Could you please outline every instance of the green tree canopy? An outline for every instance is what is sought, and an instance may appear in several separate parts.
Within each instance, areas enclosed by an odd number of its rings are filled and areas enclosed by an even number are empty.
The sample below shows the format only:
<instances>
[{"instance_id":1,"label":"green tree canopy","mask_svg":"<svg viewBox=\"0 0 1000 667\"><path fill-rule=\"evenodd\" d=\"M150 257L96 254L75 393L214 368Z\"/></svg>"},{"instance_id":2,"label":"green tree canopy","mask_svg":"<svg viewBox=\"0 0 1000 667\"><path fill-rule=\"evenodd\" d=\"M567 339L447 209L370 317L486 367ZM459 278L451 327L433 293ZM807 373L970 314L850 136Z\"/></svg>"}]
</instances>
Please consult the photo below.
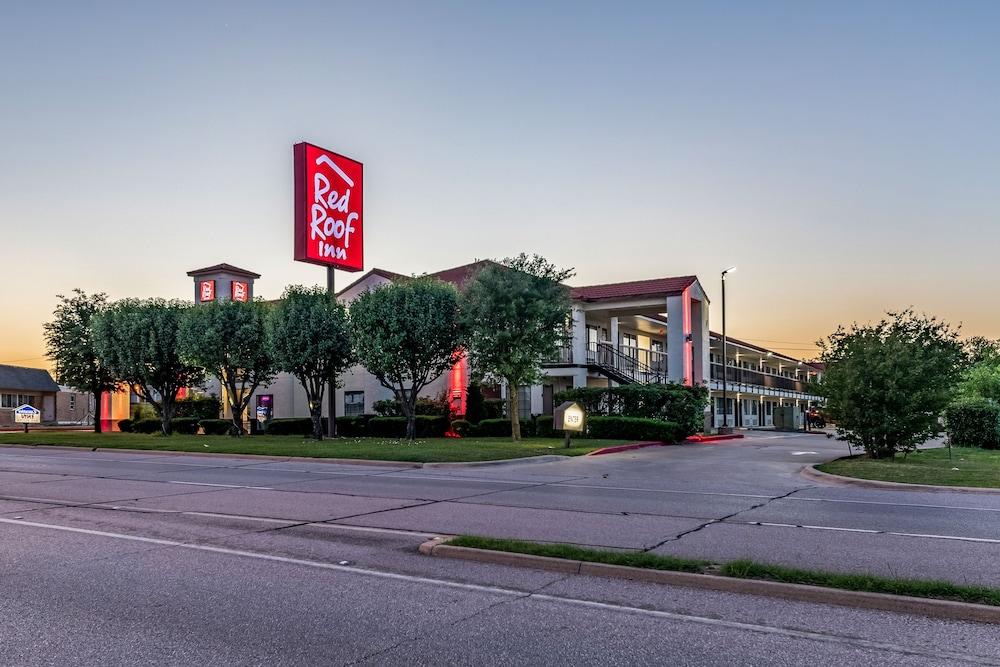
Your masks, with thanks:
<instances>
[{"instance_id":1,"label":"green tree canopy","mask_svg":"<svg viewBox=\"0 0 1000 667\"><path fill-rule=\"evenodd\" d=\"M569 338L568 323L571 305L568 288L561 283L575 274L571 269L562 270L538 255L529 256L523 253L500 263L487 265L467 284L462 301L462 316L467 333L470 361L477 374L506 384L508 413L511 420L512 438L520 441L520 418L518 411L517 391L519 386L533 384L541 376L541 363L553 357Z\"/></svg>"},{"instance_id":2,"label":"green tree canopy","mask_svg":"<svg viewBox=\"0 0 1000 667\"><path fill-rule=\"evenodd\" d=\"M183 357L193 365L200 366L215 377L225 389L225 396L232 413L234 435L243 435L245 431L243 424L245 411L259 385L269 383L275 376L274 364L267 342L266 319L267 307L262 301L245 301L224 300L204 303L187 310L181 321L179 341Z\"/></svg>"},{"instance_id":3,"label":"green tree canopy","mask_svg":"<svg viewBox=\"0 0 1000 667\"><path fill-rule=\"evenodd\" d=\"M181 319L191 304L182 301L153 298L143 300L127 299L115 303L93 320L95 348L101 361L115 376L133 387L139 395L154 406L160 414L163 434L170 435L172 431L170 421L174 416L178 391L183 388L197 386L204 380L204 369L182 359L178 342Z\"/></svg>"},{"instance_id":4,"label":"green tree canopy","mask_svg":"<svg viewBox=\"0 0 1000 667\"><path fill-rule=\"evenodd\" d=\"M873 458L893 457L896 452L909 451L939 432L938 418L949 403L962 369L963 351L957 332L944 322L906 310L899 313L891 313L876 324L863 326L855 323L849 330L841 327L826 339L818 341L827 370L817 389L826 398L826 408L836 423L839 432L851 445L863 448Z\"/></svg>"},{"instance_id":5,"label":"green tree canopy","mask_svg":"<svg viewBox=\"0 0 1000 667\"><path fill-rule=\"evenodd\" d=\"M299 380L306 392L313 428L313 438L323 440L322 405L326 386L337 380L338 376L356 362L349 333L347 314L343 306L322 287L288 286L279 302L273 307L267 319L267 340L277 369L291 374Z\"/></svg>"},{"instance_id":6,"label":"green tree canopy","mask_svg":"<svg viewBox=\"0 0 1000 667\"><path fill-rule=\"evenodd\" d=\"M354 342L360 362L384 386L393 392L407 420L406 437L412 441L415 437L416 404L420 391L452 367L461 356L462 338L458 307L458 294L454 287L439 280L423 277L384 285L359 295L350 305L350 317Z\"/></svg>"},{"instance_id":7,"label":"green tree canopy","mask_svg":"<svg viewBox=\"0 0 1000 667\"><path fill-rule=\"evenodd\" d=\"M76 288L71 296L57 295L60 301L53 314L53 320L43 325L48 358L54 362L57 380L80 391L93 393L95 400L94 431L100 433L102 428L101 393L115 389L118 383L115 375L99 358L94 346L93 320L108 308L107 294L101 293L90 295Z\"/></svg>"}]
</instances>

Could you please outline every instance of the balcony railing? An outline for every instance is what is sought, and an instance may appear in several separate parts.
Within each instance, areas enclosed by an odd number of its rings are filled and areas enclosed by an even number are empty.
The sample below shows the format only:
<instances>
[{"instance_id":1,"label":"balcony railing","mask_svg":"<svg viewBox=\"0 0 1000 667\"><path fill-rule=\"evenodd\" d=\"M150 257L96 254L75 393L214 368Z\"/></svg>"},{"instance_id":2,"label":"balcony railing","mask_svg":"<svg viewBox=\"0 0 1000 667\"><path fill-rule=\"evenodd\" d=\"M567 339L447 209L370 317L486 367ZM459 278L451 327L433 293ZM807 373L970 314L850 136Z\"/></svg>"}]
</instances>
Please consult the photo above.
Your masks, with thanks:
<instances>
[{"instance_id":1,"label":"balcony railing","mask_svg":"<svg viewBox=\"0 0 1000 667\"><path fill-rule=\"evenodd\" d=\"M616 381L624 383L667 383L667 361L664 353L624 345L616 347L609 342L592 342L588 344L587 359L588 364L599 368Z\"/></svg>"},{"instance_id":2,"label":"balcony railing","mask_svg":"<svg viewBox=\"0 0 1000 667\"><path fill-rule=\"evenodd\" d=\"M726 382L734 385L741 384L760 386L767 388L806 393L814 393L809 383L794 379L733 366L726 366ZM711 380L723 381L723 365L716 363L711 363Z\"/></svg>"}]
</instances>

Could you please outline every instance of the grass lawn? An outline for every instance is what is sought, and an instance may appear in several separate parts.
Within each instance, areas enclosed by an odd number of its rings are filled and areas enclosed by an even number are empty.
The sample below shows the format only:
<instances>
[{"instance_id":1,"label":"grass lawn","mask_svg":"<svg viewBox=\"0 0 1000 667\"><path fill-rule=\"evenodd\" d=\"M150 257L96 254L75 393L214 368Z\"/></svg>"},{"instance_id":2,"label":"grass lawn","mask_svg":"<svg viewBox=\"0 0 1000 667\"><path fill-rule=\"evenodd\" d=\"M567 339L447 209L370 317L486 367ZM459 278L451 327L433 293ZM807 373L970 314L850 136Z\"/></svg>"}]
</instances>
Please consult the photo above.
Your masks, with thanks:
<instances>
[{"instance_id":1,"label":"grass lawn","mask_svg":"<svg viewBox=\"0 0 1000 667\"><path fill-rule=\"evenodd\" d=\"M652 569L710 574L743 579L754 579L802 584L855 591L862 591L921 597L1000 606L1000 589L971 585L961 585L943 581L897 578L866 574L849 574L817 570L809 570L755 562L750 560L739 560L722 563L688 558L631 551L610 551L556 543L542 543L468 535L463 535L447 542L448 545L536 555L573 560Z\"/></svg>"},{"instance_id":2,"label":"grass lawn","mask_svg":"<svg viewBox=\"0 0 1000 667\"><path fill-rule=\"evenodd\" d=\"M850 477L904 483L993 488L1000 488L1000 450L986 450L975 448L952 448L952 460L949 460L948 448L933 448L908 454L905 459L900 454L893 460L873 460L863 457L845 458L817 466L823 472Z\"/></svg>"},{"instance_id":3,"label":"grass lawn","mask_svg":"<svg viewBox=\"0 0 1000 667\"><path fill-rule=\"evenodd\" d=\"M169 436L122 433L95 434L88 432L41 432L31 433L0 433L0 444L58 445L91 448L115 448L165 451L208 452L224 454L256 454L280 456L361 459L412 462L472 462L554 454L573 456L583 455L600 448L628 442L621 440L574 440L572 448L564 448L560 438L528 438L514 444L507 438L434 438L418 440L412 443L402 440L371 438L342 438L318 442L297 436L259 436L236 438L227 436L177 435Z\"/></svg>"}]
</instances>

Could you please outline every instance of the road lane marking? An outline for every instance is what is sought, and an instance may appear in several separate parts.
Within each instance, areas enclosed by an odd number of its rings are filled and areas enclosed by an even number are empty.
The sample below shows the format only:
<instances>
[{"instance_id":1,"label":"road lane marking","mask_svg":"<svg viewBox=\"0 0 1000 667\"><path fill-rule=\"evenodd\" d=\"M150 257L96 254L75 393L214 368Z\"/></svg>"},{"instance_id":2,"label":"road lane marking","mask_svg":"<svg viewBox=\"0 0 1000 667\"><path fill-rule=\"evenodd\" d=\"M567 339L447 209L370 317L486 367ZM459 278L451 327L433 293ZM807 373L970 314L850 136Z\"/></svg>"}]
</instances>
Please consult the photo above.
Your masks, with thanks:
<instances>
[{"instance_id":1,"label":"road lane marking","mask_svg":"<svg viewBox=\"0 0 1000 667\"><path fill-rule=\"evenodd\" d=\"M824 502L831 503L876 505L934 509L940 509L970 511L995 512L1000 512L1000 508L941 505L920 503L904 503L896 502L841 499L815 498L798 496L779 499L800 502Z\"/></svg>"},{"instance_id":2,"label":"road lane marking","mask_svg":"<svg viewBox=\"0 0 1000 667\"><path fill-rule=\"evenodd\" d=\"M237 485L213 483L203 483L184 481L165 480L167 483L200 486L245 489L266 490L274 490L274 487L249 486L245 485Z\"/></svg>"},{"instance_id":3,"label":"road lane marking","mask_svg":"<svg viewBox=\"0 0 1000 667\"><path fill-rule=\"evenodd\" d=\"M994 544L1000 544L1000 539L982 538L967 536L960 536L912 533L880 530L799 524L780 523L776 522L740 521L719 521L715 523L724 523L771 527L803 528L805 529L835 531L875 534L906 537L955 541L963 541Z\"/></svg>"},{"instance_id":4,"label":"road lane marking","mask_svg":"<svg viewBox=\"0 0 1000 667\"><path fill-rule=\"evenodd\" d=\"M532 592L495 586L467 583L429 577L368 569L352 566L207 545L183 542L19 520L0 518L1 523L146 543L327 570L368 577L469 591L516 599L530 599L566 605L661 619L792 638L918 656L988 665L1000 665L1000 661L988 657L945 651L927 651L917 648L872 640L752 623L740 622L681 613Z\"/></svg>"}]
</instances>

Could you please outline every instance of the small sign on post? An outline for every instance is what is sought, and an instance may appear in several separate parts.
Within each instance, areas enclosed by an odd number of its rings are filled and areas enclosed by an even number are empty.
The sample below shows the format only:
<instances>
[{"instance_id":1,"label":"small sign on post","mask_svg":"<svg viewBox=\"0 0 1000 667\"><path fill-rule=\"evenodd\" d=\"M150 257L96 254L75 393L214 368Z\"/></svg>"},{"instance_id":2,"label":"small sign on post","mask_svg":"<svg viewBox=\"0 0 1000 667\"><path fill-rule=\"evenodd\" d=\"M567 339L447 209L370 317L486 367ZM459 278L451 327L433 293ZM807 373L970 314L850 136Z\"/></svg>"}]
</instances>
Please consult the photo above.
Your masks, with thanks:
<instances>
[{"instance_id":1,"label":"small sign on post","mask_svg":"<svg viewBox=\"0 0 1000 667\"><path fill-rule=\"evenodd\" d=\"M270 415L270 408L266 405L258 405L256 408L256 413L257 427L258 431L263 431L265 428Z\"/></svg>"},{"instance_id":2,"label":"small sign on post","mask_svg":"<svg viewBox=\"0 0 1000 667\"><path fill-rule=\"evenodd\" d=\"M24 404L14 410L14 417L15 423L20 423L24 424L24 432L28 433L28 424L39 424L41 420L41 411L30 405Z\"/></svg>"},{"instance_id":3,"label":"small sign on post","mask_svg":"<svg viewBox=\"0 0 1000 667\"><path fill-rule=\"evenodd\" d=\"M571 434L574 432L583 432L585 424L585 411L578 403L570 401L566 401L555 409L553 415L553 429L564 431L564 444L567 448L571 446Z\"/></svg>"}]
</instances>

